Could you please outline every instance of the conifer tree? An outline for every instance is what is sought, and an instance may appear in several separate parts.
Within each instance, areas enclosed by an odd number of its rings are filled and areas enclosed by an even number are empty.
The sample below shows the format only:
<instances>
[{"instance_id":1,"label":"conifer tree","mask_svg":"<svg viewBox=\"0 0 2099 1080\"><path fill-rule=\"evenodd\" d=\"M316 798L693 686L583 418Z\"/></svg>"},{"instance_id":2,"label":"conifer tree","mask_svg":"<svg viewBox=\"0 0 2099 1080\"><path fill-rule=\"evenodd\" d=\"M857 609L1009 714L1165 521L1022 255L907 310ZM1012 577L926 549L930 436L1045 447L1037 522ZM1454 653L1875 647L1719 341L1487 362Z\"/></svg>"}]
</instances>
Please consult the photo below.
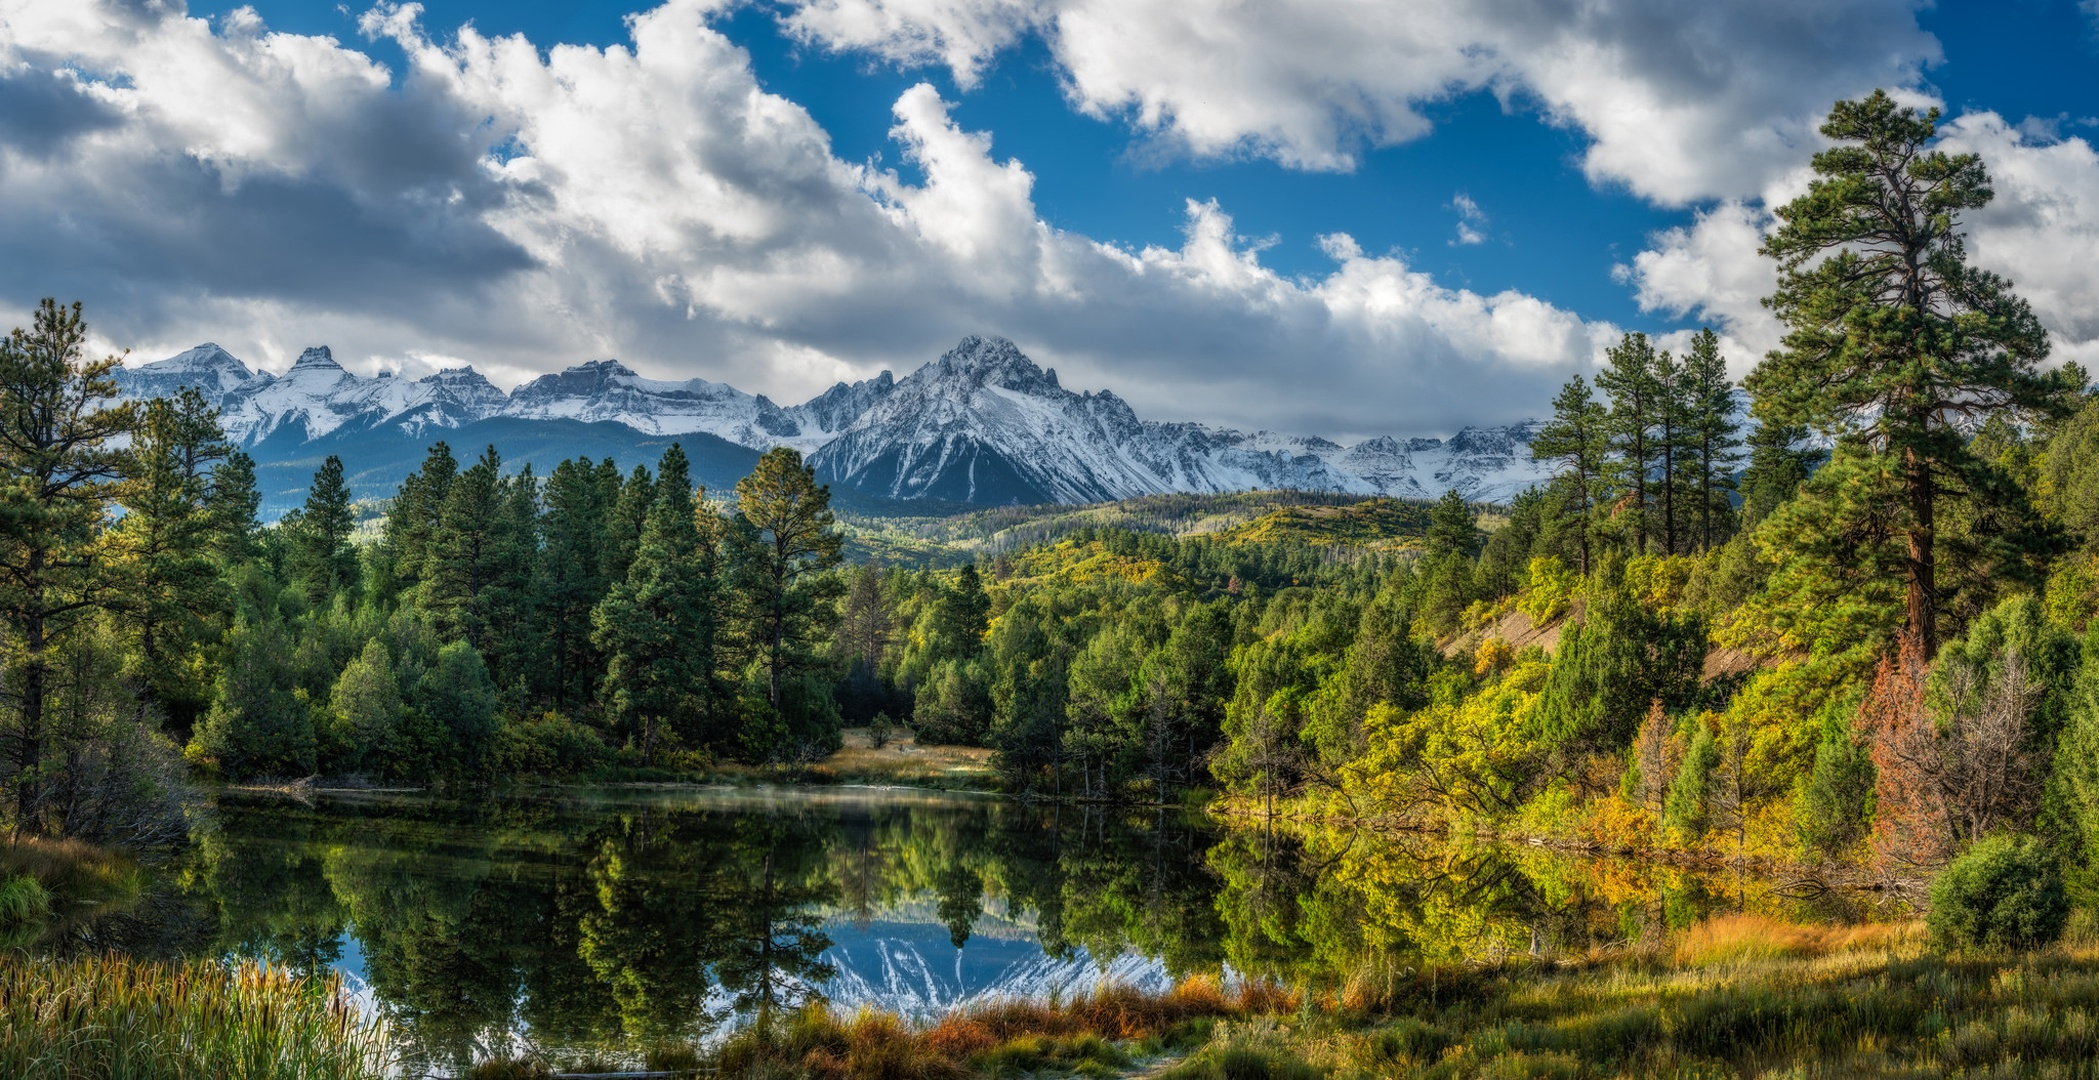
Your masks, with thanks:
<instances>
[{"instance_id":1,"label":"conifer tree","mask_svg":"<svg viewBox=\"0 0 2099 1080\"><path fill-rule=\"evenodd\" d=\"M1663 387L1655 375L1659 360L1646 334L1626 333L1620 344L1607 350L1607 367L1597 374L1597 386L1607 394L1611 403L1607 428L1611 446L1630 492L1630 535L1635 552L1644 550L1652 524L1650 517L1650 486L1661 447L1655 431L1665 407Z\"/></svg>"},{"instance_id":2,"label":"conifer tree","mask_svg":"<svg viewBox=\"0 0 2099 1080\"><path fill-rule=\"evenodd\" d=\"M1660 514L1656 523L1663 553L1678 553L1682 505L1689 448L1686 443L1692 422L1692 403L1689 399L1684 367L1671 352L1665 350L1654 354L1650 382L1655 393L1654 414L1654 434Z\"/></svg>"},{"instance_id":3,"label":"conifer tree","mask_svg":"<svg viewBox=\"0 0 2099 1080\"><path fill-rule=\"evenodd\" d=\"M260 498L253 458L240 450L232 450L212 469L206 497L207 509L214 526L211 542L212 552L222 567L231 568L254 558L259 553L256 539Z\"/></svg>"},{"instance_id":4,"label":"conifer tree","mask_svg":"<svg viewBox=\"0 0 2099 1080\"><path fill-rule=\"evenodd\" d=\"M990 601L975 565L971 563L959 568L954 586L942 591L936 611L935 628L936 638L931 652L933 660L966 659L975 656L988 628Z\"/></svg>"},{"instance_id":5,"label":"conifer tree","mask_svg":"<svg viewBox=\"0 0 2099 1080\"><path fill-rule=\"evenodd\" d=\"M423 580L432 542L438 530L443 508L460 470L447 442L440 440L431 446L419 470L404 479L388 511L382 546L389 566L391 580L386 584L390 590L411 590Z\"/></svg>"},{"instance_id":6,"label":"conifer tree","mask_svg":"<svg viewBox=\"0 0 2099 1080\"><path fill-rule=\"evenodd\" d=\"M420 591L422 606L432 613L440 630L454 640L464 640L483 652L495 650L491 628L505 625L503 653L516 652L524 636L521 616L535 550L536 486L528 470L509 481L502 474L500 454L490 445L478 461L450 485L425 557Z\"/></svg>"},{"instance_id":7,"label":"conifer tree","mask_svg":"<svg viewBox=\"0 0 2099 1080\"><path fill-rule=\"evenodd\" d=\"M226 777L238 779L261 775L306 776L314 772L317 762L317 745L310 709L297 696L292 662L293 642L285 626L272 612L242 612L228 637L228 659L216 684L213 704L192 739L204 756L216 762Z\"/></svg>"},{"instance_id":8,"label":"conifer tree","mask_svg":"<svg viewBox=\"0 0 2099 1080\"><path fill-rule=\"evenodd\" d=\"M709 688L714 677L716 625L716 587L711 538L702 535L686 462L681 446L673 444L660 461L653 500L625 580L616 583L592 611L593 643L607 658L603 693L608 714L620 724L647 761L652 761L666 727L691 737L710 734L697 730L709 705Z\"/></svg>"},{"instance_id":9,"label":"conifer tree","mask_svg":"<svg viewBox=\"0 0 2099 1080\"><path fill-rule=\"evenodd\" d=\"M608 533L606 522L619 493L619 474L608 458L603 469L583 457L561 462L548 477L544 490L543 549L534 578L534 596L539 622L544 626L551 665L545 676L557 709L573 698L587 700L593 695L602 657L591 643L591 610L611 586L606 578Z\"/></svg>"},{"instance_id":10,"label":"conifer tree","mask_svg":"<svg viewBox=\"0 0 2099 1080\"><path fill-rule=\"evenodd\" d=\"M883 572L880 564L871 561L861 564L853 570L845 597L839 634L842 645L854 662L870 672L879 670L894 633L894 621L884 597Z\"/></svg>"},{"instance_id":11,"label":"conifer tree","mask_svg":"<svg viewBox=\"0 0 2099 1080\"><path fill-rule=\"evenodd\" d=\"M314 603L323 603L335 594L355 586L358 578L358 555L350 539L354 526L354 512L340 457L330 454L315 476L303 507L281 525L289 529L290 574Z\"/></svg>"},{"instance_id":12,"label":"conifer tree","mask_svg":"<svg viewBox=\"0 0 2099 1080\"><path fill-rule=\"evenodd\" d=\"M1960 214L1986 205L1993 196L1984 164L1976 154L1948 154L1934 146L1939 111L1920 114L1878 91L1863 100L1838 102L1821 131L1837 144L1815 155L1809 192L1775 211L1781 222L1760 249L1779 263L1780 284L1766 302L1789 332L1746 382L1760 421L1810 427L1839 440L1843 453L1809 485L1819 494L1841 483L1888 482L1886 520L1901 565L1904 631L1927 662L1940 641L1939 522L1950 501L1983 502L2017 518L2021 508L2004 505L2008 486L1968 448L1966 434L1997 414L2023 419L2059 414L2069 408L2073 377L2038 369L2048 350L2047 333L2007 280L1968 264ZM2009 550L2034 543L2013 520L1999 541Z\"/></svg>"},{"instance_id":13,"label":"conifer tree","mask_svg":"<svg viewBox=\"0 0 2099 1080\"><path fill-rule=\"evenodd\" d=\"M1581 573L1588 574L1592 566L1591 522L1604 490L1609 451L1608 414L1602 405L1595 401L1586 380L1577 373L1554 399L1554 418L1535 433L1530 446L1533 459L1558 462L1555 482L1565 492L1564 506L1574 528Z\"/></svg>"},{"instance_id":14,"label":"conifer tree","mask_svg":"<svg viewBox=\"0 0 2099 1080\"><path fill-rule=\"evenodd\" d=\"M43 776L52 735L48 712L53 649L114 600L116 573L104 547L104 518L124 458L115 444L137 426L137 407L119 402L110 373L120 364L116 356L91 361L83 355L88 331L78 303L64 308L48 298L38 308L28 329L17 328L0 341L0 521L0 619L12 657L6 680L14 716L4 733L6 780L14 788L17 828L41 825Z\"/></svg>"},{"instance_id":15,"label":"conifer tree","mask_svg":"<svg viewBox=\"0 0 2099 1080\"><path fill-rule=\"evenodd\" d=\"M1696 493L1699 546L1710 551L1720 540L1718 526L1725 522L1732 503L1728 493L1734 489L1734 466L1740 459L1739 425L1733 385L1727 374L1725 358L1720 354L1717 335L1708 327L1695 336L1682 364L1681 385L1689 416L1682 438L1690 457L1688 473L1689 487Z\"/></svg>"},{"instance_id":16,"label":"conifer tree","mask_svg":"<svg viewBox=\"0 0 2099 1080\"><path fill-rule=\"evenodd\" d=\"M737 483L737 512L728 535L729 566L739 603L740 637L759 667L768 703L776 716L783 716L788 684L816 664L815 648L836 616L835 600L841 585L828 571L841 562L843 542L829 507L829 493L794 449L781 447L766 452L753 473Z\"/></svg>"},{"instance_id":17,"label":"conifer tree","mask_svg":"<svg viewBox=\"0 0 2099 1080\"><path fill-rule=\"evenodd\" d=\"M212 513L210 468L229 454L215 411L195 389L185 388L177 396L148 401L128 455L127 474L118 494L126 513L117 530L127 572L123 592L126 628L142 659L141 687L146 698L164 711L172 728L185 734L208 701L207 687L191 677L190 653L224 630L216 621L230 613L230 600L212 556L215 536L224 524Z\"/></svg>"},{"instance_id":18,"label":"conifer tree","mask_svg":"<svg viewBox=\"0 0 2099 1080\"><path fill-rule=\"evenodd\" d=\"M604 565L603 576L607 582L625 581L651 510L657 500L658 486L646 466L638 464L618 488L618 495L613 501L610 516L605 520Z\"/></svg>"},{"instance_id":19,"label":"conifer tree","mask_svg":"<svg viewBox=\"0 0 2099 1080\"><path fill-rule=\"evenodd\" d=\"M1822 451L1803 445L1808 436L1807 430L1799 425L1760 423L1753 428L1748 439L1749 461L1740 481L1744 502L1742 509L1745 525L1754 525L1762 521L1797 492L1801 485L1828 457Z\"/></svg>"}]
</instances>

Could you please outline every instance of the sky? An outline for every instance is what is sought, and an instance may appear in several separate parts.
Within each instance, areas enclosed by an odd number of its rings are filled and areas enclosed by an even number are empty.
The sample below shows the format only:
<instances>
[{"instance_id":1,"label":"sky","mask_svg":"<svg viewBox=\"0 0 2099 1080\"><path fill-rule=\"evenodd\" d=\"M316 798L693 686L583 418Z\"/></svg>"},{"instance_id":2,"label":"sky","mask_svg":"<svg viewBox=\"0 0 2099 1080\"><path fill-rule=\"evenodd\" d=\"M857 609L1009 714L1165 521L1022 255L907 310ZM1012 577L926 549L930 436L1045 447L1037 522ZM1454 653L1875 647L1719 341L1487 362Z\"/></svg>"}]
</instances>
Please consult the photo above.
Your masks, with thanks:
<instances>
[{"instance_id":1,"label":"sky","mask_svg":"<svg viewBox=\"0 0 2099 1080\"><path fill-rule=\"evenodd\" d=\"M1737 376L1778 341L1762 305L1774 271L1755 251L1772 209L1803 191L1830 103L1883 87L1918 107L1940 107L1945 148L1982 154L1999 197L1967 220L1974 260L2011 278L2051 331L2055 358L2099 366L2099 0L1920 3L1907 0L928 0L673 0L657 5L497 0L184 6L179 0L0 0L0 306L19 320L40 296L83 300L99 343L143 362L214 340L256 367L282 370L308 345L326 344L352 370L416 374L469 363L502 386L603 356L657 378L708 378L793 404L838 381L913 370L970 333L1006 335L1075 389L1114 389L1146 416L1333 437L1433 434L1543 414L1555 388L1635 329L1676 347L1700 325L1718 329Z\"/></svg>"}]
</instances>

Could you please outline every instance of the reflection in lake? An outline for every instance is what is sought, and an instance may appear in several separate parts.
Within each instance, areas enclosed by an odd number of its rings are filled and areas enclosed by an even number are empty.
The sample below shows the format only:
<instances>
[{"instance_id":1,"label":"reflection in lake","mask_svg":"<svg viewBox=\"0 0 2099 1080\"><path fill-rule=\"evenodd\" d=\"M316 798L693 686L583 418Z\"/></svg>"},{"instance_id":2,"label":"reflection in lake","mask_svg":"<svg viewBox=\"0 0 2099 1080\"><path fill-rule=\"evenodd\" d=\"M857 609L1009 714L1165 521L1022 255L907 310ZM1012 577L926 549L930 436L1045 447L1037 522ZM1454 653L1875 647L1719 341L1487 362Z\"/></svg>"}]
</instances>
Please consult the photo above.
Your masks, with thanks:
<instances>
[{"instance_id":1,"label":"reflection in lake","mask_svg":"<svg viewBox=\"0 0 2099 1080\"><path fill-rule=\"evenodd\" d=\"M1578 950L1639 937L1736 905L1814 915L1761 883L1620 862L1571 860L1534 849L1456 849L1418 837L1221 830L1198 815L1033 805L983 798L851 789L777 792L687 789L449 801L399 796L324 797L314 806L227 796L198 830L193 850L130 913L77 930L49 947L247 956L308 970L341 969L388 1018L415 1065L446 1073L490 1052L537 1049L623 1058L656 1041L705 1039L735 1022L820 998L923 1014L985 996L1073 994L1104 980L1160 987L1187 973L1224 970L1319 983L1365 966Z\"/></svg>"}]
</instances>

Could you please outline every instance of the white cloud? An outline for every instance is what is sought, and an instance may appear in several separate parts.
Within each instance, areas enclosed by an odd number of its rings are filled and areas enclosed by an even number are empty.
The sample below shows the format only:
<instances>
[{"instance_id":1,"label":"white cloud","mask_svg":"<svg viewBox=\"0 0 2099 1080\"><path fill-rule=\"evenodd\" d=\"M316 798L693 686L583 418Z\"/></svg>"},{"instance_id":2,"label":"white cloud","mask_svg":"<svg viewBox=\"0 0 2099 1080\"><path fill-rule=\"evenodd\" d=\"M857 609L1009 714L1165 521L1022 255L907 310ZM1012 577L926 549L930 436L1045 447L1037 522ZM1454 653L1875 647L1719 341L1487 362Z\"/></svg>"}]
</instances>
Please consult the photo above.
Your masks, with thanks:
<instances>
[{"instance_id":1,"label":"white cloud","mask_svg":"<svg viewBox=\"0 0 2099 1080\"><path fill-rule=\"evenodd\" d=\"M1346 236L1323 240L1334 269L1305 279L1275 273L1215 202L1190 202L1181 244L1132 250L1051 228L1039 219L1026 166L996 159L990 136L961 129L932 87L914 87L896 101L894 137L924 177L919 183L835 157L826 134L801 107L758 86L745 53L709 26L712 0L675 0L631 19L632 43L601 49L423 30L413 4L377 8L363 28L399 42L409 66L394 74L342 41L273 33L245 9L212 24L166 7L105 0L56 5L0 0L0 105L37 101L35 113L0 107L0 249L39 255L0 263L0 302L19 311L45 293L83 297L103 334L150 357L214 338L250 360L282 365L304 345L327 342L350 363L416 372L456 358L508 382L583 359L615 354L652 375L701 375L794 401L838 378L917 366L968 332L1006 333L1076 386L1112 386L1148 414L1342 435L1421 431L1530 415L1616 331L1516 292L1487 296L1442 287L1395 255L1366 254ZM957 31L912 47L969 57L990 47Z\"/></svg>"},{"instance_id":2,"label":"white cloud","mask_svg":"<svg viewBox=\"0 0 2099 1080\"><path fill-rule=\"evenodd\" d=\"M1450 243L1454 246L1476 245L1484 242L1486 235L1483 230L1488 218L1474 200L1461 191L1454 196L1450 206L1458 215L1454 237Z\"/></svg>"},{"instance_id":3,"label":"white cloud","mask_svg":"<svg viewBox=\"0 0 2099 1080\"><path fill-rule=\"evenodd\" d=\"M1031 32L1046 38L1074 104L1093 115L1126 117L1165 144L1197 158L1255 154L1307 169L1350 169L1364 148L1420 138L1432 127L1422 107L1456 94L1490 88L1508 102L1536 102L1553 121L1578 128L1591 139L1582 166L1599 183L1623 183L1645 198L1669 205L1754 195L1816 143L1815 126L1832 102L1883 86L1912 87L1940 49L1914 20L1922 0L1771 0L1759 3L1685 4L1661 0L1426 0L1398 5L1387 0L982 0L806 0L783 18L791 32L833 49L866 51L897 63L946 63L967 88L997 53Z\"/></svg>"}]
</instances>

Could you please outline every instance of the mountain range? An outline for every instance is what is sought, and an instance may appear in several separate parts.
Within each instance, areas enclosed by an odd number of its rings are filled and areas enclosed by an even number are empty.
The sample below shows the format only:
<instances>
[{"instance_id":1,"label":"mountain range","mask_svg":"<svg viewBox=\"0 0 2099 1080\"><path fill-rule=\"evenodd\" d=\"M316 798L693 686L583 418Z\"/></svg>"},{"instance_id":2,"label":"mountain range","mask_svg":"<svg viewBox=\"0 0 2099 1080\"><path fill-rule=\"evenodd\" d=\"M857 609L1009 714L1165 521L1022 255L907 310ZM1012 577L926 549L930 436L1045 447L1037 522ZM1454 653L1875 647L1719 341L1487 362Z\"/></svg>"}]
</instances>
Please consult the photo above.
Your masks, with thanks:
<instances>
[{"instance_id":1,"label":"mountain range","mask_svg":"<svg viewBox=\"0 0 2099 1080\"><path fill-rule=\"evenodd\" d=\"M706 379L667 381L644 378L614 360L597 360L536 378L506 393L468 366L416 378L350 373L323 347L309 348L282 374L257 371L215 344L203 344L167 359L119 370L124 395L144 399L194 386L216 404L230 440L256 457L268 511L296 504L312 471L328 453L341 456L359 497L386 497L435 440L446 439L463 458L493 443L510 463L529 461L541 472L574 455L612 456L624 465L652 460L675 440L694 458L696 479L715 489L735 482L765 448L784 445L801 450L824 481L867 504L1021 504L1098 502L1151 494L1281 489L1432 499L1451 489L1477 501L1503 501L1547 475L1527 450L1536 422L1467 428L1448 438L1373 438L1347 446L1325 438L1145 420L1112 391L1073 392L1004 338L974 336L900 380L886 371L871 379L835 385L807 402L788 407Z\"/></svg>"}]
</instances>

